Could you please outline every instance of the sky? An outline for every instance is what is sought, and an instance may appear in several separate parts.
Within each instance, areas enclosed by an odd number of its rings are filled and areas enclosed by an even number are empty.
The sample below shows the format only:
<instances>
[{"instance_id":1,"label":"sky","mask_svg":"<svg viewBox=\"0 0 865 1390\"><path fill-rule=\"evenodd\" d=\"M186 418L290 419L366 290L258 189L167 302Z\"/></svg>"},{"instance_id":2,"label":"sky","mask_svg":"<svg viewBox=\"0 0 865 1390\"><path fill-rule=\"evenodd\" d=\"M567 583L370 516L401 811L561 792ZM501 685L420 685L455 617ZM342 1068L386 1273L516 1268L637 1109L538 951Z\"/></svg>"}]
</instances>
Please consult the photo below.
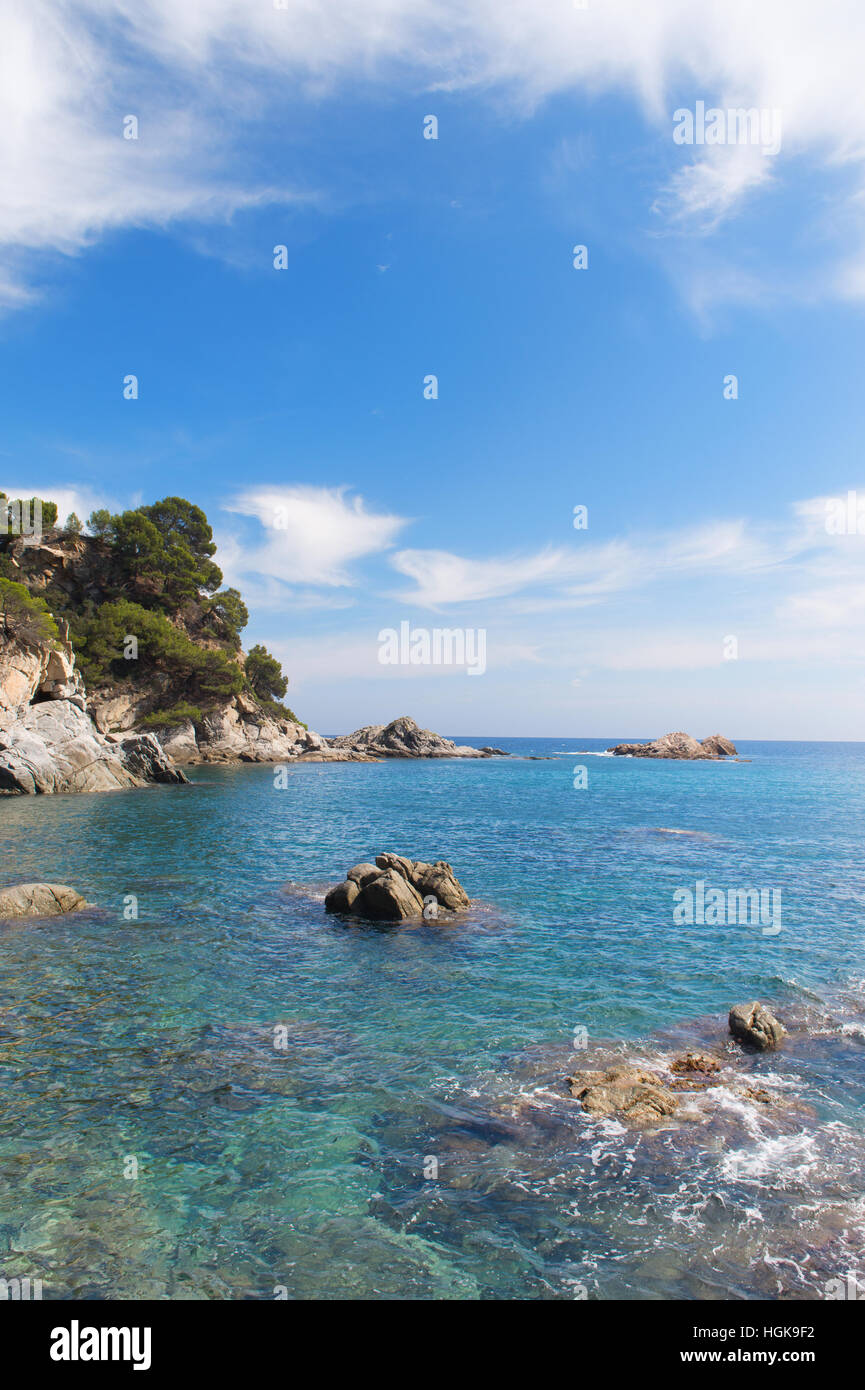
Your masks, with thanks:
<instances>
[{"instance_id":1,"label":"sky","mask_svg":"<svg viewBox=\"0 0 865 1390\"><path fill-rule=\"evenodd\" d=\"M240 588L252 613L244 643L263 642L285 665L289 703L311 727L330 734L408 714L446 735L650 738L673 729L745 739L865 739L865 462L862 458L865 318L865 113L861 77L865 11L855 0L724 0L587 0L335 1L267 0L5 0L0 19L0 489L56 498L62 515L185 495L211 520L226 583ZM383 632L483 632L484 666L383 661ZM683 143L684 115L744 108L764 118L753 132L723 121L703 143ZM829 520L852 491L845 526Z\"/></svg>"}]
</instances>

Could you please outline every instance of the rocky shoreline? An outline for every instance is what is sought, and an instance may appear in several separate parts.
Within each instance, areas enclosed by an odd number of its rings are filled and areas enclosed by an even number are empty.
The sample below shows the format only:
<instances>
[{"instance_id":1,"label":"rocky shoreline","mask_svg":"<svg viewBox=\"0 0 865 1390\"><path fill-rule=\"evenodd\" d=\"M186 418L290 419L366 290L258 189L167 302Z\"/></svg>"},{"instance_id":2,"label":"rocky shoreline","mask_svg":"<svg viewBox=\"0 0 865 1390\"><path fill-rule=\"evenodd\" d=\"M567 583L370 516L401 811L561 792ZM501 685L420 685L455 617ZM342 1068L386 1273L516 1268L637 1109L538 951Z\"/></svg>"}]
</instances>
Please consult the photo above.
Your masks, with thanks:
<instances>
[{"instance_id":1,"label":"rocky shoreline","mask_svg":"<svg viewBox=\"0 0 865 1390\"><path fill-rule=\"evenodd\" d=\"M130 731L127 735L104 735L89 714L85 689L75 666L75 654L65 635L56 643L7 640L0 644L0 792L31 794L105 791L143 786L153 782L182 783L188 780L152 733Z\"/></svg>"},{"instance_id":2,"label":"rocky shoreline","mask_svg":"<svg viewBox=\"0 0 865 1390\"><path fill-rule=\"evenodd\" d=\"M371 762L392 758L457 758L480 759L505 755L501 749L460 746L403 716L386 725L370 726L330 740L290 719L273 716L245 694L239 694L210 709L198 722L189 719L144 730L138 725L141 697L130 691L107 691L89 698L76 665L75 653L64 631L59 641L23 639L12 634L0 639L0 794L39 794L111 791L160 783L182 784L189 781L182 768L198 764L240 765L246 763L323 762Z\"/></svg>"}]
</instances>

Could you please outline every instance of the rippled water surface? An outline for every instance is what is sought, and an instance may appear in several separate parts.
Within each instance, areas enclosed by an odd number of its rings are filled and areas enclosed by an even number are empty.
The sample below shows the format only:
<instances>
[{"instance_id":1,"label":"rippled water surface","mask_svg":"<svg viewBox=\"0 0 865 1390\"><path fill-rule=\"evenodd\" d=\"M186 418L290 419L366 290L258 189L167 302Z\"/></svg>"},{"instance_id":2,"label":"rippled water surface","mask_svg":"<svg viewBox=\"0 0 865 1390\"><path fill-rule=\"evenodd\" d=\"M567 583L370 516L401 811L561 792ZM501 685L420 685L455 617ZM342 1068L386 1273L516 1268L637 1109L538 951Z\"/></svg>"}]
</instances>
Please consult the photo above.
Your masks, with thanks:
<instances>
[{"instance_id":1,"label":"rippled water surface","mask_svg":"<svg viewBox=\"0 0 865 1390\"><path fill-rule=\"evenodd\" d=\"M865 745L742 744L742 763L676 763L580 756L612 740L496 741L519 755L504 761L296 765L278 790L271 766L192 770L193 786L76 797L0 799L2 881L50 880L73 884L96 906L71 918L0 925L0 1276L42 1277L45 1297L272 1298L281 1287L291 1297L822 1297L827 1279L862 1266L865 1015L863 944ZM697 1114L642 1133L586 1117L562 1085L568 1071L627 1056L654 1065L697 1042L728 1057L731 1075L697 1099ZM351 865L384 850L451 862L474 902L465 916L401 928L351 927L324 914L323 894ZM782 931L769 937L752 925L674 926L673 891L696 884L781 890ZM771 1001L792 1032L782 1053L757 1059L724 1052L726 1010L753 996ZM771 1106L743 1099L743 1084L769 1088ZM588 768L588 788L574 789L575 765ZM576 1028L587 1029L588 1050L574 1053ZM124 920L134 894L139 918Z\"/></svg>"}]
</instances>

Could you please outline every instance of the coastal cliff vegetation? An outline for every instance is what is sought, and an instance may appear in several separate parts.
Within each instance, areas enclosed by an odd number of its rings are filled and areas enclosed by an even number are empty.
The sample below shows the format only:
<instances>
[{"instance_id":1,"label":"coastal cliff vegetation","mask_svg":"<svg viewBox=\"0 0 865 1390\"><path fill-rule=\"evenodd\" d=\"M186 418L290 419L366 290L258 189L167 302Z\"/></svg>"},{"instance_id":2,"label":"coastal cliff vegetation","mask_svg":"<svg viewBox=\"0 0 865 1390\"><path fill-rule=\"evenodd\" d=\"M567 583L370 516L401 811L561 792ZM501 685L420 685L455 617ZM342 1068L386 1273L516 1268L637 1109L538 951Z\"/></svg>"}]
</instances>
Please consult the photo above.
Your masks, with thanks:
<instances>
[{"instance_id":1,"label":"coastal cliff vegetation","mask_svg":"<svg viewBox=\"0 0 865 1390\"><path fill-rule=\"evenodd\" d=\"M238 589L224 587L211 528L203 509L182 497L171 497L114 515L105 508L92 512L85 527L74 513L61 525L56 504L49 499L12 499L0 490L0 634L45 641L57 639L60 624L68 633L88 693L98 696L121 686L135 690L148 708L139 721L146 728L201 721L210 709L236 696L245 696L272 717L300 721L282 701L289 685L278 661L260 644L243 653L240 638L250 615Z\"/></svg>"}]
</instances>

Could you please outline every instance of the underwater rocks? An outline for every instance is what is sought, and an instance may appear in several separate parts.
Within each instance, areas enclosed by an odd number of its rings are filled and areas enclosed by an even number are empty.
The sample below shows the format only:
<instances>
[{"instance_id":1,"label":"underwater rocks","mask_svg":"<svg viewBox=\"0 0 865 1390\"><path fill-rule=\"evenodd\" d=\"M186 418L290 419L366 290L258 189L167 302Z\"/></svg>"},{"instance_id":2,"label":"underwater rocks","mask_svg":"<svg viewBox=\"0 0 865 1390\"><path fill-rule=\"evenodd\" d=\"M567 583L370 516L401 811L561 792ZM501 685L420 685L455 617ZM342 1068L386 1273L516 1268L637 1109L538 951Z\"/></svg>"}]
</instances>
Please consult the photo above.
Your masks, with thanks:
<instances>
[{"instance_id":1,"label":"underwater rocks","mask_svg":"<svg viewBox=\"0 0 865 1390\"><path fill-rule=\"evenodd\" d=\"M696 1073L705 1075L720 1072L721 1062L711 1055L700 1053L694 1053L689 1051L684 1056L674 1059L670 1068L672 1072L682 1074Z\"/></svg>"},{"instance_id":2,"label":"underwater rocks","mask_svg":"<svg viewBox=\"0 0 865 1390\"><path fill-rule=\"evenodd\" d=\"M621 744L607 750L617 756L624 756L689 760L717 760L723 757L735 755L737 751L734 744L723 736L715 734L700 742L685 732L680 731L667 734L653 741L646 743Z\"/></svg>"},{"instance_id":3,"label":"underwater rocks","mask_svg":"<svg viewBox=\"0 0 865 1390\"><path fill-rule=\"evenodd\" d=\"M570 1096L580 1101L584 1112L593 1117L613 1116L626 1123L640 1125L654 1123L676 1113L687 1097L681 1093L692 1093L692 1100L708 1088L723 1085L736 1096L755 1104L770 1105L776 1100L766 1089L739 1082L728 1070L737 1061L734 1048L724 1060L713 1054L689 1049L655 1072L627 1062L613 1064L606 1069L579 1071L565 1078ZM753 1049L764 1051L775 1048L787 1032L767 1008L757 1001L730 1009L729 1029L738 1040ZM694 1118L693 1112L685 1112L681 1118Z\"/></svg>"},{"instance_id":4,"label":"underwater rocks","mask_svg":"<svg viewBox=\"0 0 865 1390\"><path fill-rule=\"evenodd\" d=\"M729 1012L729 1028L733 1036L742 1043L761 1051L774 1050L786 1035L786 1030L770 1011L757 1001L749 1003L735 1006Z\"/></svg>"},{"instance_id":5,"label":"underwater rocks","mask_svg":"<svg viewBox=\"0 0 865 1390\"><path fill-rule=\"evenodd\" d=\"M410 918L436 916L439 906L452 910L469 906L469 898L446 861L431 863L411 860L396 854L388 853L377 856L375 864L361 863L351 868L344 882L336 886L325 896L326 912L348 914L377 921L400 921Z\"/></svg>"},{"instance_id":6,"label":"underwater rocks","mask_svg":"<svg viewBox=\"0 0 865 1390\"><path fill-rule=\"evenodd\" d=\"M67 914L89 906L84 897L68 886L45 883L26 883L0 889L0 918L46 917Z\"/></svg>"}]
</instances>

